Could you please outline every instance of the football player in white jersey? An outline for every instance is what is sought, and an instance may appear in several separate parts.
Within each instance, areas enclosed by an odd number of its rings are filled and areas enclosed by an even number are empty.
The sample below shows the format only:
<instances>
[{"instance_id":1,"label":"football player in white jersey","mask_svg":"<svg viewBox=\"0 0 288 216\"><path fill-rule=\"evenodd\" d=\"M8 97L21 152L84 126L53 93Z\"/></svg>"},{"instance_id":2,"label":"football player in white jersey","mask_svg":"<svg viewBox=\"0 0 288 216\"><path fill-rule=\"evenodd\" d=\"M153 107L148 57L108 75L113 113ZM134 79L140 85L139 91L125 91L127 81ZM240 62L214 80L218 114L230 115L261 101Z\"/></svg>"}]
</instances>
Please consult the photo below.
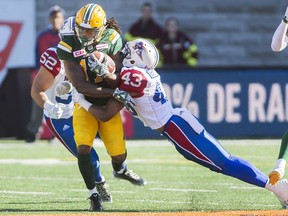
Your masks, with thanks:
<instances>
[{"instance_id":1,"label":"football player in white jersey","mask_svg":"<svg viewBox=\"0 0 288 216\"><path fill-rule=\"evenodd\" d=\"M154 45L150 42L144 39L137 39L126 44L122 51L123 57L123 67L119 76L120 82L119 88L115 90L114 95L115 99L111 100L105 108L93 105L85 100L84 97L76 92L74 98L82 107L90 112L97 118L103 121L109 120L122 106L116 99L123 103L127 109L131 111L134 116L139 118L146 126L158 131L165 136L175 147L177 151L187 159L195 162L216 172L239 179L245 182L268 190L274 193L281 203L283 208L288 208L288 179L281 179L276 186L270 184L268 176L258 169L248 161L233 155L226 151L218 141L211 135L206 130L199 120L185 108L173 108L171 104L168 100L162 86L159 74L154 69L158 62L158 52ZM100 72L95 72L105 79L110 79L111 75L104 65L98 62L98 67L101 67Z\"/></svg>"},{"instance_id":2,"label":"football player in white jersey","mask_svg":"<svg viewBox=\"0 0 288 216\"><path fill-rule=\"evenodd\" d=\"M285 172L286 162L288 159L288 129L282 137L281 144L277 160L274 169L269 173L269 177L271 184L277 184L280 179L284 176ZM272 38L271 47L274 52L279 52L283 50L287 47L288 43L288 38L287 34L288 28L288 6L284 15L284 16L279 25L275 31Z\"/></svg>"},{"instance_id":3,"label":"football player in white jersey","mask_svg":"<svg viewBox=\"0 0 288 216\"><path fill-rule=\"evenodd\" d=\"M53 47L46 50L40 57L40 68L33 82L31 90L31 95L33 99L40 107L44 109L44 115L46 123L51 131L63 145L69 151L77 158L77 152L72 121L72 117L74 105L71 94L72 86L70 82L66 80L65 72L63 64L58 58L56 52L56 48ZM98 155L94 148L91 149L91 160L93 164L95 184L102 201L107 202L111 202L112 198L109 187L105 180L104 176L100 172L100 164Z\"/></svg>"}]
</instances>

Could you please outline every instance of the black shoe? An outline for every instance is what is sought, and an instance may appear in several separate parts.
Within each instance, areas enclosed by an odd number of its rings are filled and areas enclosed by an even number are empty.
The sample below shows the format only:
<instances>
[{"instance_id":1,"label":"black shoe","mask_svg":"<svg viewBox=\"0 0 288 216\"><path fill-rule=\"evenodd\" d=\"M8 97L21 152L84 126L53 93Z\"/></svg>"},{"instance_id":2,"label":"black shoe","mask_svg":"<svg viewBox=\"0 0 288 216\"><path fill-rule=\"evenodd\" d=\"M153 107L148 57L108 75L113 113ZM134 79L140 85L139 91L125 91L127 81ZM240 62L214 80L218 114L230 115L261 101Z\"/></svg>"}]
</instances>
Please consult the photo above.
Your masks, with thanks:
<instances>
[{"instance_id":1,"label":"black shoe","mask_svg":"<svg viewBox=\"0 0 288 216\"><path fill-rule=\"evenodd\" d=\"M99 194L101 198L102 202L112 202L112 197L110 192L110 188L108 184L107 184L106 181L98 183L95 184L96 186L97 191Z\"/></svg>"},{"instance_id":2,"label":"black shoe","mask_svg":"<svg viewBox=\"0 0 288 216\"><path fill-rule=\"evenodd\" d=\"M101 204L101 199L99 194L97 193L92 194L89 198L90 200L90 207L89 211L95 211L99 212L103 210L103 208Z\"/></svg>"},{"instance_id":3,"label":"black shoe","mask_svg":"<svg viewBox=\"0 0 288 216\"><path fill-rule=\"evenodd\" d=\"M147 184L146 180L141 177L137 174L135 173L131 170L126 169L122 174L120 174L115 171L113 171L113 176L116 178L124 179L127 180L133 184L139 186L143 186Z\"/></svg>"},{"instance_id":4,"label":"black shoe","mask_svg":"<svg viewBox=\"0 0 288 216\"><path fill-rule=\"evenodd\" d=\"M36 138L36 134L34 134L30 132L26 132L25 136L25 140L27 143L31 143L35 142Z\"/></svg>"}]
</instances>

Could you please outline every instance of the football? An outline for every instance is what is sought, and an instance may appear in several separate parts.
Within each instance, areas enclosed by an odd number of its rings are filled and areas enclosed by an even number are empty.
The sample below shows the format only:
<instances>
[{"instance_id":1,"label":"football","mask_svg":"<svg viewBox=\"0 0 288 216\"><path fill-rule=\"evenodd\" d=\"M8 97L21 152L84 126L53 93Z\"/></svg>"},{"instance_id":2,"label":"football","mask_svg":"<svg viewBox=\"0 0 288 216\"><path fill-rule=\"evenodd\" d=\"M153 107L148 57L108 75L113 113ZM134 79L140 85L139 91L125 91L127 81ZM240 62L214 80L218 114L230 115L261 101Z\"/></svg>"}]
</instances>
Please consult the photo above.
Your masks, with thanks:
<instances>
[{"instance_id":1,"label":"football","mask_svg":"<svg viewBox=\"0 0 288 216\"><path fill-rule=\"evenodd\" d=\"M110 56L104 53L98 51L94 51L92 54L94 55L97 60L101 63L105 63L108 67L110 73L114 73L116 69L115 63ZM89 59L90 58L92 58L90 53Z\"/></svg>"}]
</instances>

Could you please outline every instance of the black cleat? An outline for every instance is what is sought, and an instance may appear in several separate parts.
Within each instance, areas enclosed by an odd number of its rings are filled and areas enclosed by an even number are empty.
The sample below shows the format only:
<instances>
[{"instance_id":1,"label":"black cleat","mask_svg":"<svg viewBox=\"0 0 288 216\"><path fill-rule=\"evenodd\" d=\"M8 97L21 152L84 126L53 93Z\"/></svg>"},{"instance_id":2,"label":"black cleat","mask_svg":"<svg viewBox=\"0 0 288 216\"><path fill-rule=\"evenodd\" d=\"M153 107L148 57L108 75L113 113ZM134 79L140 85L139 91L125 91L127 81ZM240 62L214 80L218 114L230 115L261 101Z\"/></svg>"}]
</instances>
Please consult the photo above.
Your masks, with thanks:
<instances>
[{"instance_id":1,"label":"black cleat","mask_svg":"<svg viewBox=\"0 0 288 216\"><path fill-rule=\"evenodd\" d=\"M110 192L110 188L108 184L107 184L106 181L98 183L96 181L96 185L95 183L97 191L98 192L101 198L102 202L112 202L112 197Z\"/></svg>"},{"instance_id":2,"label":"black cleat","mask_svg":"<svg viewBox=\"0 0 288 216\"><path fill-rule=\"evenodd\" d=\"M92 194L89 198L90 200L90 207L89 211L101 212L103 209L102 205L101 204L102 200L101 202L101 198L99 194L97 193Z\"/></svg>"},{"instance_id":3,"label":"black cleat","mask_svg":"<svg viewBox=\"0 0 288 216\"><path fill-rule=\"evenodd\" d=\"M115 171L113 171L113 176L116 178L127 180L133 184L139 186L143 186L147 184L146 180L141 177L137 174L135 173L131 170L129 170L126 168L122 174L120 174Z\"/></svg>"},{"instance_id":4,"label":"black cleat","mask_svg":"<svg viewBox=\"0 0 288 216\"><path fill-rule=\"evenodd\" d=\"M31 143L35 142L36 138L36 134L34 134L30 132L27 131L25 135L25 140L27 143Z\"/></svg>"}]
</instances>

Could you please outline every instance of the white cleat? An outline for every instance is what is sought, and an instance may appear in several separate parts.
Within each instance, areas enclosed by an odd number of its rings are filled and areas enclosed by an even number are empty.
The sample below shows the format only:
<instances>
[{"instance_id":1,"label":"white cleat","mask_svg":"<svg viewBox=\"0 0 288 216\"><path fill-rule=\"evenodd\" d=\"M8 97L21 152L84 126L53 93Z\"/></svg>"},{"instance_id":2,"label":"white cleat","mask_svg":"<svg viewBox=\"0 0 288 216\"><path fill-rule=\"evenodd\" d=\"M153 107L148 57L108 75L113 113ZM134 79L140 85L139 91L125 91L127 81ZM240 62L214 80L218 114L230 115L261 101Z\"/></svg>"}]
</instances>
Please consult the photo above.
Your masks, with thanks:
<instances>
[{"instance_id":1,"label":"white cleat","mask_svg":"<svg viewBox=\"0 0 288 216\"><path fill-rule=\"evenodd\" d=\"M283 208L284 209L288 209L288 180L286 179L281 179L275 187L275 188L274 192L273 192L280 202Z\"/></svg>"}]
</instances>

